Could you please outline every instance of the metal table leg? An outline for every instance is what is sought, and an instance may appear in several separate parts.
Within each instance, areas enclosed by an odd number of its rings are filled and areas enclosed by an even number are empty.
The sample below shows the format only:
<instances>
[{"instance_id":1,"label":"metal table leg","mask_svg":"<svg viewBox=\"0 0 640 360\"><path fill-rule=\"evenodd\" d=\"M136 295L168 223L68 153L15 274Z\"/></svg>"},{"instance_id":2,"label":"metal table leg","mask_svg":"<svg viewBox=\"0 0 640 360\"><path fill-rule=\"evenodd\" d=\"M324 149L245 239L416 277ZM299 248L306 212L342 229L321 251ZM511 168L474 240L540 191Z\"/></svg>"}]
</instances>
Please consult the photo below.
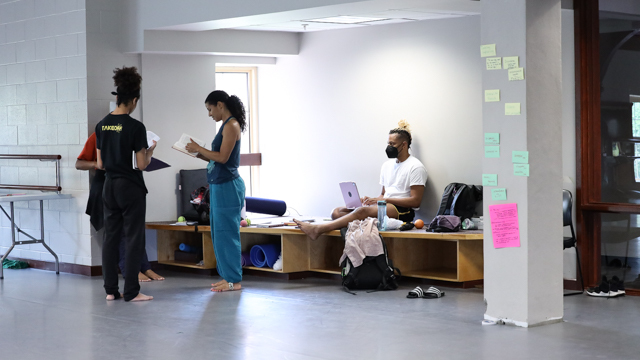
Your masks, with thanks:
<instances>
[{"instance_id":1,"label":"metal table leg","mask_svg":"<svg viewBox=\"0 0 640 360\"><path fill-rule=\"evenodd\" d=\"M7 258L9 254L13 249L14 248L16 243L15 240L15 228L14 207L14 203L10 201L10 216L11 228L12 244L8 251L4 254L0 260L0 279L3 279L3 269L2 264L5 258Z\"/></svg>"},{"instance_id":2,"label":"metal table leg","mask_svg":"<svg viewBox=\"0 0 640 360\"><path fill-rule=\"evenodd\" d=\"M44 230L44 223L43 200L40 200L40 216L41 238L37 239L27 233L16 227L15 222L14 206L14 202L10 202L10 216L11 224L12 244L8 251L4 254L0 260L0 264L7 258L9 254L13 249L16 245L41 244L52 254L55 259L55 264L56 274L59 274L59 259L56 253L45 243L44 238L45 237ZM16 230L32 240L22 240L16 241L15 234L16 236ZM0 267L0 279L3 279L3 270L1 264Z\"/></svg>"},{"instance_id":3,"label":"metal table leg","mask_svg":"<svg viewBox=\"0 0 640 360\"><path fill-rule=\"evenodd\" d=\"M41 237L42 245L54 256L55 260L55 264L56 274L59 274L59 260L57 254L45 243L44 238L44 226L43 205L43 200L40 200L40 208L41 230Z\"/></svg>"}]
</instances>

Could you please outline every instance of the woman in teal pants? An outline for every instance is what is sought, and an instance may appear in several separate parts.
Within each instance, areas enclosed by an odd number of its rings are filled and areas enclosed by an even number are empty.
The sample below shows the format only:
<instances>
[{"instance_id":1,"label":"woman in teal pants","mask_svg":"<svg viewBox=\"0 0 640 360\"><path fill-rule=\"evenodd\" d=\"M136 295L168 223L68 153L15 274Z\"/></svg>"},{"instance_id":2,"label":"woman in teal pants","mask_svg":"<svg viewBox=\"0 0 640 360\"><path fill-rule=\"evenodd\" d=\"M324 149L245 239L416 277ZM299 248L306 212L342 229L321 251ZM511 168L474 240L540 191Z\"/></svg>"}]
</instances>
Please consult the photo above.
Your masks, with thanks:
<instances>
[{"instance_id":1,"label":"woman in teal pants","mask_svg":"<svg viewBox=\"0 0 640 360\"><path fill-rule=\"evenodd\" d=\"M217 90L209 94L205 101L206 107L210 116L217 122L223 122L212 143L211 151L200 146L192 140L185 148L190 152L198 152L198 157L209 162L207 169L207 179L209 184L210 200L210 215L211 233L217 264L217 269L222 280L212 285L211 291L221 292L241 289L242 276L240 234L241 211L245 200L245 185L238 172L238 167L240 163L240 144L241 134L246 128L245 110L241 100L235 95L229 96L225 91Z\"/></svg>"}]
</instances>

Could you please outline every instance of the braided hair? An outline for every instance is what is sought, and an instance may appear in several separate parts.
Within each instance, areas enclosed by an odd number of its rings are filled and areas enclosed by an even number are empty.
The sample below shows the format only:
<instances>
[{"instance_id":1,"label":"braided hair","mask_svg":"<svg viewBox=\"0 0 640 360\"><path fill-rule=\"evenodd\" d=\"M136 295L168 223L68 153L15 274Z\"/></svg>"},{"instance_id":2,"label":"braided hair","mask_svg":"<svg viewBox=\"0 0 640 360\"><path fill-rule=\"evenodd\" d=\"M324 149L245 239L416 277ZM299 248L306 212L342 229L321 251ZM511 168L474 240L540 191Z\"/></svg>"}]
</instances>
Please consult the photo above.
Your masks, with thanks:
<instances>
[{"instance_id":1,"label":"braided hair","mask_svg":"<svg viewBox=\"0 0 640 360\"><path fill-rule=\"evenodd\" d=\"M142 77L137 71L137 67L123 67L121 68L116 68L114 71L113 81L114 79L114 85L117 88L116 92L112 92L112 94L117 96L117 106L122 104L127 105L136 98L140 99L140 94Z\"/></svg>"},{"instance_id":2,"label":"braided hair","mask_svg":"<svg viewBox=\"0 0 640 360\"><path fill-rule=\"evenodd\" d=\"M210 93L205 100L205 104L216 106L218 102L223 102L234 118L237 120L242 132L244 132L246 128L246 115L244 106L241 100L235 95L229 96L225 91L217 90Z\"/></svg>"},{"instance_id":3,"label":"braided hair","mask_svg":"<svg viewBox=\"0 0 640 360\"><path fill-rule=\"evenodd\" d=\"M407 141L408 145L409 149L410 148L412 140L411 132L409 123L405 120L400 120L398 123L398 127L394 128L395 129L390 130L389 134L398 134L399 138L403 141Z\"/></svg>"}]
</instances>

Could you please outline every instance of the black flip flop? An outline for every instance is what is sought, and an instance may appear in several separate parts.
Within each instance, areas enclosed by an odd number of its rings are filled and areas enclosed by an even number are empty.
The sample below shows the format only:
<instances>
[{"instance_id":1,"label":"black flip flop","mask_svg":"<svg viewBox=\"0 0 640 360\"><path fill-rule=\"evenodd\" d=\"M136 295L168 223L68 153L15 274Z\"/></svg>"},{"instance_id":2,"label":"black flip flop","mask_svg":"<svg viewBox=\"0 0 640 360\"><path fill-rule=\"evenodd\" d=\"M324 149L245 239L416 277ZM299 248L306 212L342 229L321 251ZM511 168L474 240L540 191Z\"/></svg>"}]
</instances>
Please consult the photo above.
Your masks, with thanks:
<instances>
[{"instance_id":1,"label":"black flip flop","mask_svg":"<svg viewBox=\"0 0 640 360\"><path fill-rule=\"evenodd\" d=\"M427 299L438 298L443 297L445 294L445 292L441 291L438 289L434 287L429 287L424 293L422 297Z\"/></svg>"},{"instance_id":2,"label":"black flip flop","mask_svg":"<svg viewBox=\"0 0 640 360\"><path fill-rule=\"evenodd\" d=\"M422 288L418 286L417 287L410 291L406 297L409 298L420 298L424 297L424 292Z\"/></svg>"}]
</instances>

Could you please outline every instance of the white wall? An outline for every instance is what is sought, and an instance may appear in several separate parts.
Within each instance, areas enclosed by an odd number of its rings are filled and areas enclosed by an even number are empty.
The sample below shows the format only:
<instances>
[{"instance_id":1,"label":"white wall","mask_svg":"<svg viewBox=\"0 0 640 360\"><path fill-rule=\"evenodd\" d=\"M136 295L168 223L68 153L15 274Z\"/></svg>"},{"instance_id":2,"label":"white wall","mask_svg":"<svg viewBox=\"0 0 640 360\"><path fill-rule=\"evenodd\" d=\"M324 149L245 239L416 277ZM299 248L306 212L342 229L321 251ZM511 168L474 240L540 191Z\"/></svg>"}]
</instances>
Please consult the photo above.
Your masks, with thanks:
<instances>
[{"instance_id":1,"label":"white wall","mask_svg":"<svg viewBox=\"0 0 640 360\"><path fill-rule=\"evenodd\" d=\"M33 154L58 154L62 156L61 184L64 192L73 194L73 200L45 201L45 237L62 262L91 265L90 229L88 217L84 215L88 185L88 174L76 171L74 167L75 158L80 152L87 137L87 104L85 1L79 0L38 1L31 0L0 1L0 153ZM0 162L0 184L33 184L55 185L55 171L51 163L41 163L37 161L5 161ZM17 219L20 227L39 236L38 202L28 203L18 203ZM40 244L16 246L10 256L53 262L53 258ZM0 224L0 251L4 253L11 242L9 222L2 213Z\"/></svg>"},{"instance_id":2,"label":"white wall","mask_svg":"<svg viewBox=\"0 0 640 360\"><path fill-rule=\"evenodd\" d=\"M194 169L206 167L207 163L199 159L193 158L171 148L184 132L210 144L216 134L215 122L208 116L204 102L208 94L215 89L215 57L209 56L142 54L143 73L142 106L145 119L144 123L147 129L154 132L161 138L154 153L155 157L170 164L171 168L143 174L148 191L146 221L161 221L177 219L178 173L180 169Z\"/></svg>"},{"instance_id":3,"label":"white wall","mask_svg":"<svg viewBox=\"0 0 640 360\"><path fill-rule=\"evenodd\" d=\"M454 181L475 184L481 183L482 124L481 119L481 75L476 62L479 42L479 17L428 21L311 33L302 35L300 54L295 57L278 58L277 66L259 67L260 147L263 157L263 164L260 169L260 196L283 200L303 214L328 216L332 208L344 205L338 186L339 181L355 181L362 195L380 195L379 174L381 164L387 159L384 151L390 129L395 128L400 118L409 121L413 132L412 153L424 163L429 175L424 198L418 217L429 220L436 214L442 192L447 184Z\"/></svg>"},{"instance_id":4,"label":"white wall","mask_svg":"<svg viewBox=\"0 0 640 360\"><path fill-rule=\"evenodd\" d=\"M86 0L87 62L86 70L87 82L87 135L93 133L98 122L102 120L109 112L109 103L116 98L110 93L115 90L113 79L113 69L125 66L135 66L141 71L140 54L127 54L123 53L124 34L123 29L123 0ZM91 265L96 266L102 263L101 255L104 230L97 232L91 226L91 240L92 260ZM133 118L143 121L140 106L131 114ZM145 83L143 78L143 88ZM141 99L140 104L144 103ZM83 216L88 219L87 215Z\"/></svg>"}]
</instances>

